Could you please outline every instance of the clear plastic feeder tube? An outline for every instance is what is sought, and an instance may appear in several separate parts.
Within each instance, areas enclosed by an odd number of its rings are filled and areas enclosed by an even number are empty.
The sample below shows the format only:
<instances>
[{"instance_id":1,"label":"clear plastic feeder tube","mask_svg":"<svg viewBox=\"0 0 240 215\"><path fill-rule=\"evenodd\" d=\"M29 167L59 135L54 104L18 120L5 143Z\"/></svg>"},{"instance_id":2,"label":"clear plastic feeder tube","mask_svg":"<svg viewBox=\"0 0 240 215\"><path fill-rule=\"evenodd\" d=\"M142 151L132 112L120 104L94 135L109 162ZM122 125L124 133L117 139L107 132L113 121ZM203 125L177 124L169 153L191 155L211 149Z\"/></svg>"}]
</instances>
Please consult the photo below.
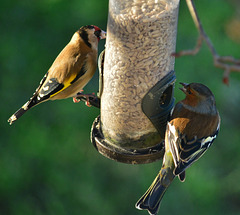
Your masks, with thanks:
<instances>
[{"instance_id":1,"label":"clear plastic feeder tube","mask_svg":"<svg viewBox=\"0 0 240 215\"><path fill-rule=\"evenodd\" d=\"M101 100L101 129L106 139L115 144L121 147L130 148L141 148L154 146L161 141L160 137L156 129L142 111L141 105L142 99L147 92L161 79L167 74L174 69L175 58L170 55L175 52L177 28L179 0L109 0L109 11L104 69L103 88Z\"/></svg>"}]
</instances>

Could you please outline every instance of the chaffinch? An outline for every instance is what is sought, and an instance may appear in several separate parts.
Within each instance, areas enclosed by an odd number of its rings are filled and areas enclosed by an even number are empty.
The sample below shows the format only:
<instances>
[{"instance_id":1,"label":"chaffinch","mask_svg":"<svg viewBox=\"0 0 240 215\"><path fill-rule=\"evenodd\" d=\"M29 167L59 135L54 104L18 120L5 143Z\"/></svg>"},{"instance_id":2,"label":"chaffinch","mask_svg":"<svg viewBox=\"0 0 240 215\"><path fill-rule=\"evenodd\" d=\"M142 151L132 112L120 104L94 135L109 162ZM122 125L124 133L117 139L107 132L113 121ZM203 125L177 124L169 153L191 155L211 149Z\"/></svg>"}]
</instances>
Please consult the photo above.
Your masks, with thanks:
<instances>
[{"instance_id":1,"label":"chaffinch","mask_svg":"<svg viewBox=\"0 0 240 215\"><path fill-rule=\"evenodd\" d=\"M100 39L106 38L106 33L98 27L91 25L81 27L77 32L75 32L70 41L60 53L55 60L50 68L41 81L39 86L33 95L28 102L27 102L7 120L10 124L10 125L18 119L27 111L31 108L43 102L50 100L63 99L71 97L76 97L78 92L88 83L93 76L96 70L97 66L98 43Z\"/></svg>"},{"instance_id":2,"label":"chaffinch","mask_svg":"<svg viewBox=\"0 0 240 215\"><path fill-rule=\"evenodd\" d=\"M212 93L209 88L202 84L196 83L186 84L182 82L183 88L180 88L186 95L185 99L177 103L172 113L170 120L167 124L165 136L165 152L162 167L159 173L149 188L136 204L136 208L143 210L144 209L148 210L149 214L155 215L158 212L160 204L166 190L176 176L183 182L185 178L185 170L201 157L211 145L219 132L220 124L220 117L216 107L214 95Z\"/></svg>"}]
</instances>

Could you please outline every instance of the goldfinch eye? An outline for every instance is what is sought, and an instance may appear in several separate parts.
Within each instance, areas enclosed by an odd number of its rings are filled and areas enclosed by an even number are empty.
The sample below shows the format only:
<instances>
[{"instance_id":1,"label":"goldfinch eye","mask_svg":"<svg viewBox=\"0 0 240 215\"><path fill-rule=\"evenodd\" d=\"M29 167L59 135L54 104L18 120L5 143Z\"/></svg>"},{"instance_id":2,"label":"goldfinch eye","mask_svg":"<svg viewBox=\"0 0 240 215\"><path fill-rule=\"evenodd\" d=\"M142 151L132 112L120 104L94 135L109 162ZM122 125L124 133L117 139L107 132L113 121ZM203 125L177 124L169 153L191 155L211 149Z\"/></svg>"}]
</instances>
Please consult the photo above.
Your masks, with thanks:
<instances>
[{"instance_id":1,"label":"goldfinch eye","mask_svg":"<svg viewBox=\"0 0 240 215\"><path fill-rule=\"evenodd\" d=\"M101 30L98 30L94 32L95 36L98 38L100 38Z\"/></svg>"}]
</instances>

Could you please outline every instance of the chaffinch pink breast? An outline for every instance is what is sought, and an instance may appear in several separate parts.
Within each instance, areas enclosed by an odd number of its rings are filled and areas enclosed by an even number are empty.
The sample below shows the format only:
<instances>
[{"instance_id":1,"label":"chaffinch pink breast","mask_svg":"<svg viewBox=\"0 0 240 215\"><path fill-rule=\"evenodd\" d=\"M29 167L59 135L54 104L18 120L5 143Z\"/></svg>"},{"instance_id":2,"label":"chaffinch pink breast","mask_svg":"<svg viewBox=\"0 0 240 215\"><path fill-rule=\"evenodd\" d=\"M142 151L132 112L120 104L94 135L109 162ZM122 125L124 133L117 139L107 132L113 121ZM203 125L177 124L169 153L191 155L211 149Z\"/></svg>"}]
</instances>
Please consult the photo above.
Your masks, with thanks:
<instances>
[{"instance_id":1,"label":"chaffinch pink breast","mask_svg":"<svg viewBox=\"0 0 240 215\"><path fill-rule=\"evenodd\" d=\"M136 204L137 208L142 210L146 209L149 213L153 215L157 214L163 196L168 187L177 175L182 182L185 178L185 170L201 157L211 145L219 132L220 124L220 117L216 107L214 95L209 88L202 84L196 83L186 84L182 82L183 88L180 88L186 95L185 99L177 103L172 113L171 118L167 125L165 136L165 152L162 167L159 173L149 188Z\"/></svg>"},{"instance_id":2,"label":"chaffinch pink breast","mask_svg":"<svg viewBox=\"0 0 240 215\"><path fill-rule=\"evenodd\" d=\"M76 31L73 35L70 41L60 53L55 60L50 68L41 81L40 84L31 98L17 111L8 119L10 125L18 119L27 111L33 107L43 102L50 100L63 99L71 97L76 97L78 92L88 83L93 76L96 70L97 66L98 43L100 39L106 38L106 32L105 32L96 26L90 25L81 27L78 31Z\"/></svg>"}]
</instances>

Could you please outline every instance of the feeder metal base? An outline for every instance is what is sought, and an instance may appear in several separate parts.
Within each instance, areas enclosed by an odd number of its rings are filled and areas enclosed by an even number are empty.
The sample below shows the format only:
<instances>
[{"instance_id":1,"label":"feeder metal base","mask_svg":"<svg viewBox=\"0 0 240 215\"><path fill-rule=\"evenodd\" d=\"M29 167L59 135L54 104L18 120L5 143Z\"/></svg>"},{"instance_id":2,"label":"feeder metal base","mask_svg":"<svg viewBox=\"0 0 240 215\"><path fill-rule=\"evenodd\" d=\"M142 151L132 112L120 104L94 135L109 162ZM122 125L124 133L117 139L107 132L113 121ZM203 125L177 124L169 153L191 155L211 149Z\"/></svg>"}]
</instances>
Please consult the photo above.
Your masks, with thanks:
<instances>
[{"instance_id":1,"label":"feeder metal base","mask_svg":"<svg viewBox=\"0 0 240 215\"><path fill-rule=\"evenodd\" d=\"M164 154L164 146L163 142L160 143L153 147L141 149L128 149L113 145L108 143L108 140L105 139L102 133L100 123L100 116L98 116L94 121L92 126L91 133L91 140L98 152L108 158L119 162L131 164L142 164L154 162L162 158Z\"/></svg>"}]
</instances>

